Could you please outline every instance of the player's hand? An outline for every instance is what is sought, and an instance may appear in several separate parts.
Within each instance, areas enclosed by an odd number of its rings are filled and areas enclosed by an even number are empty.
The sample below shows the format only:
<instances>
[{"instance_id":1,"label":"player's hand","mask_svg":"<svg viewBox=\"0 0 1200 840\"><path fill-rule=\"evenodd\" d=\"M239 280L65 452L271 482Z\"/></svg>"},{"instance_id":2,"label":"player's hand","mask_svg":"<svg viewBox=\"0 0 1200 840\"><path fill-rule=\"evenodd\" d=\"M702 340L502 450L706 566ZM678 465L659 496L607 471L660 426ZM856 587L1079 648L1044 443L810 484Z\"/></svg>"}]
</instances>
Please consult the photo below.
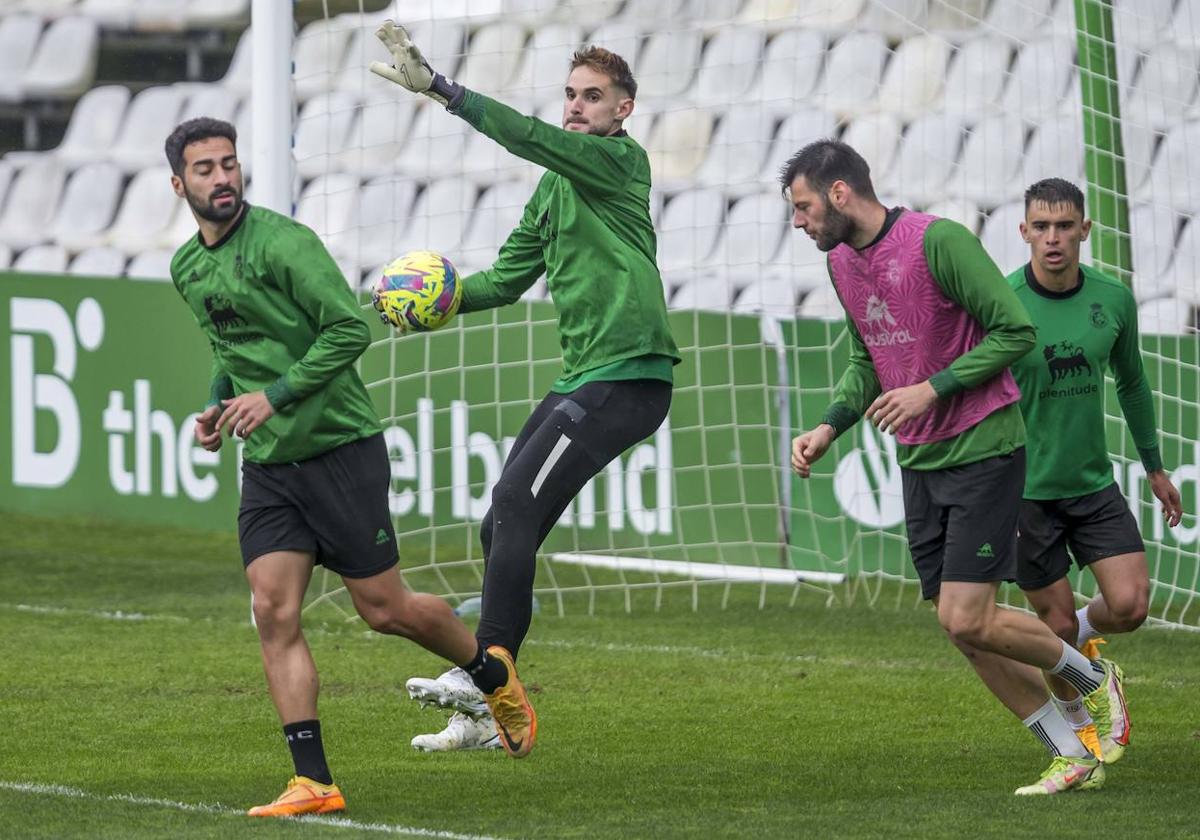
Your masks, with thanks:
<instances>
[{"instance_id":1,"label":"player's hand","mask_svg":"<svg viewBox=\"0 0 1200 840\"><path fill-rule=\"evenodd\" d=\"M390 20L385 20L375 34L392 55L392 64L373 60L369 67L372 72L413 92L428 96L444 106L448 104L449 99L444 88L445 79L435 73L411 39L406 29Z\"/></svg>"},{"instance_id":2,"label":"player's hand","mask_svg":"<svg viewBox=\"0 0 1200 840\"><path fill-rule=\"evenodd\" d=\"M792 447L791 462L793 470L802 478L809 478L811 474L811 465L822 457L832 444L836 436L836 432L831 425L822 423L812 430L793 438Z\"/></svg>"},{"instance_id":3,"label":"player's hand","mask_svg":"<svg viewBox=\"0 0 1200 840\"><path fill-rule=\"evenodd\" d=\"M263 390L241 395L223 403L223 411L215 426L218 434L227 426L229 435L236 435L244 439L274 415L274 410Z\"/></svg>"},{"instance_id":4,"label":"player's hand","mask_svg":"<svg viewBox=\"0 0 1200 840\"><path fill-rule=\"evenodd\" d=\"M1183 511L1180 493L1171 481L1165 470L1158 470L1148 474L1147 479L1153 494L1161 503L1164 520L1169 527L1175 527L1182 521Z\"/></svg>"},{"instance_id":5,"label":"player's hand","mask_svg":"<svg viewBox=\"0 0 1200 840\"><path fill-rule=\"evenodd\" d=\"M220 411L219 405L212 405L205 409L201 414L197 415L195 423L195 438L201 447L210 452L215 452L220 449L222 442L220 432L214 427Z\"/></svg>"},{"instance_id":6,"label":"player's hand","mask_svg":"<svg viewBox=\"0 0 1200 840\"><path fill-rule=\"evenodd\" d=\"M907 421L921 416L927 412L937 400L937 393L928 380L914 385L893 389L877 397L865 413L865 417L877 428L886 433L894 433Z\"/></svg>"}]
</instances>

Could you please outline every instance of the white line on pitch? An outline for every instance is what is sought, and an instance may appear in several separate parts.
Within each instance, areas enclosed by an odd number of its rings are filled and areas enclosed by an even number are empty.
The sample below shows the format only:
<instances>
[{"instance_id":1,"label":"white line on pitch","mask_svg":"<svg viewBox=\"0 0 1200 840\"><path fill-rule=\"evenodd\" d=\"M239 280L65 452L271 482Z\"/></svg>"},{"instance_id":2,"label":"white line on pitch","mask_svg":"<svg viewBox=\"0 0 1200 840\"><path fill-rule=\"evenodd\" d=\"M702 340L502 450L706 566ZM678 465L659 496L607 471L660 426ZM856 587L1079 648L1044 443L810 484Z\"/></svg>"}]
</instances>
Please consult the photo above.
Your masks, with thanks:
<instances>
[{"instance_id":1,"label":"white line on pitch","mask_svg":"<svg viewBox=\"0 0 1200 840\"><path fill-rule=\"evenodd\" d=\"M183 623L188 623L190 619L183 617L164 614L160 615L118 610L95 610L49 606L43 606L2 603L0 608L9 609L21 612L25 612L56 615L82 615L103 619L123 621L161 621Z\"/></svg>"},{"instance_id":2,"label":"white line on pitch","mask_svg":"<svg viewBox=\"0 0 1200 840\"><path fill-rule=\"evenodd\" d=\"M194 813L205 813L227 816L245 817L245 811L218 804L189 803L150 797L142 797L129 794L97 794L68 786L21 782L0 781L0 789L36 795L65 797L95 801L111 802L156 807ZM287 818L291 821L370 832L403 836L437 838L444 840L502 840L496 837L381 823L364 823L340 817L309 815Z\"/></svg>"}]
</instances>

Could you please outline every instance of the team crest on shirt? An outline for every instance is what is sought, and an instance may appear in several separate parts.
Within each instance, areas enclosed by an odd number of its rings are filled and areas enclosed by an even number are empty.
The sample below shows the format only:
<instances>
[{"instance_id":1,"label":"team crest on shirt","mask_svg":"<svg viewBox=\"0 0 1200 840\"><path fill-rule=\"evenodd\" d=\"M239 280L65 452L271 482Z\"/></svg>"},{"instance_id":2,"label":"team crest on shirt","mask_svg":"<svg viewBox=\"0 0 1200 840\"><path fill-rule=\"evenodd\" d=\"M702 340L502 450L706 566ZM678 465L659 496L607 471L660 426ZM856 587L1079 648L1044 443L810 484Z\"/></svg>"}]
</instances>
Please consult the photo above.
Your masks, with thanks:
<instances>
[{"instance_id":1,"label":"team crest on shirt","mask_svg":"<svg viewBox=\"0 0 1200 840\"><path fill-rule=\"evenodd\" d=\"M1108 325L1109 322L1106 314L1103 310L1102 305L1098 303L1092 303L1089 318L1091 324L1097 328L1102 328Z\"/></svg>"},{"instance_id":2,"label":"team crest on shirt","mask_svg":"<svg viewBox=\"0 0 1200 840\"><path fill-rule=\"evenodd\" d=\"M903 278L903 274L901 265L898 259L893 258L888 260L885 270L885 279L889 284L894 285L898 284Z\"/></svg>"}]
</instances>

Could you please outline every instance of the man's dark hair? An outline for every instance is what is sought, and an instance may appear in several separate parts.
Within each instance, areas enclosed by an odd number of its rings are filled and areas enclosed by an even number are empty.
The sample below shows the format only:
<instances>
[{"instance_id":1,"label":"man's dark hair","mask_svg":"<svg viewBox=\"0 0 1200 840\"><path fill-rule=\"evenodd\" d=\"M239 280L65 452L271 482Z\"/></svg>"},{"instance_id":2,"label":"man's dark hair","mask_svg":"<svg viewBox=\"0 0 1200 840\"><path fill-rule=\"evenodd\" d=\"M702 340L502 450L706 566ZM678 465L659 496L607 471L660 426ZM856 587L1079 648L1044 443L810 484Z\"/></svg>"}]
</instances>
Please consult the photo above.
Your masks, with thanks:
<instances>
[{"instance_id":1,"label":"man's dark hair","mask_svg":"<svg viewBox=\"0 0 1200 840\"><path fill-rule=\"evenodd\" d=\"M1062 178L1048 178L1034 183L1024 192L1025 208L1026 214L1033 202L1041 202L1051 207L1066 204L1073 205L1079 212L1081 216L1085 215L1085 200L1082 191L1074 184Z\"/></svg>"},{"instance_id":2,"label":"man's dark hair","mask_svg":"<svg viewBox=\"0 0 1200 840\"><path fill-rule=\"evenodd\" d=\"M174 176L182 176L184 169L184 149L190 144L215 137L227 138L236 150L237 132L233 125L225 121L206 117L200 117L187 120L176 127L165 141L165 153Z\"/></svg>"},{"instance_id":3,"label":"man's dark hair","mask_svg":"<svg viewBox=\"0 0 1200 840\"><path fill-rule=\"evenodd\" d=\"M620 55L598 46L589 46L574 52L570 67L571 71L582 65L608 76L614 85L624 90L631 99L636 99L637 83L628 64Z\"/></svg>"},{"instance_id":4,"label":"man's dark hair","mask_svg":"<svg viewBox=\"0 0 1200 840\"><path fill-rule=\"evenodd\" d=\"M815 141L805 146L787 161L780 174L781 189L785 195L796 177L804 176L810 188L824 196L834 182L841 180L851 187L858 196L868 199L876 198L870 175L870 167L858 152L846 143L828 138Z\"/></svg>"}]
</instances>

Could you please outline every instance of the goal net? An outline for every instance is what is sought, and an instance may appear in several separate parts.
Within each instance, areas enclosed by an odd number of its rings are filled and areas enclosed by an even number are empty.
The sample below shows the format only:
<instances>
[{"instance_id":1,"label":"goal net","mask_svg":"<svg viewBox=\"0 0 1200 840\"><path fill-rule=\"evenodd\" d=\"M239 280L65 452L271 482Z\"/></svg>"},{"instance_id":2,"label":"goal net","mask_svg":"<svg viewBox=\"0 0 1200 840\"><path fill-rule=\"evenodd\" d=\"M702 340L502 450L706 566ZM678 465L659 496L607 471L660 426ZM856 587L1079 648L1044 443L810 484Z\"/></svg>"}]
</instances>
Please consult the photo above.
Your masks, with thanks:
<instances>
[{"instance_id":1,"label":"goal net","mask_svg":"<svg viewBox=\"0 0 1200 840\"><path fill-rule=\"evenodd\" d=\"M413 248L445 253L464 274L489 266L542 174L433 104L372 76L366 65L387 56L372 34L385 16L406 24L434 68L471 88L557 125L570 55L584 43L605 45L628 59L640 84L636 109L626 126L651 155L658 254L673 330L682 352L671 415L659 432L608 466L566 512L538 555L537 595L544 608L589 609L604 597L651 608L669 597L723 600L748 585L761 602L788 602L804 586L839 599L914 605L920 599L905 542L895 442L862 423L838 442L809 482L794 479L787 466L790 437L819 420L846 360L846 337L821 254L806 236L792 230L776 176L787 157L811 139L836 135L867 158L881 199L964 222L1006 273L1029 259L1018 232L1024 186L1044 177L1061 176L1084 186L1096 228L1083 258L1130 281L1138 301L1147 371L1157 399L1164 459L1191 512L1177 530L1164 529L1109 383L1109 434L1118 477L1148 541L1155 618L1185 625L1200 624L1197 590L1197 277L1200 273L1200 168L1186 152L1200 136L1196 98L1200 4L1192 0L1104 3L1091 0L510 0L323 3L294 43L296 216L319 232L356 290L371 285L383 264ZM477 529L510 443L561 368L553 305L541 280L514 306L465 316L435 334L394 337L381 330L361 369L383 417L392 458L393 505L407 577L417 586L461 599L478 593L483 575ZM1093 592L1086 574L1074 582L1082 598Z\"/></svg>"}]
</instances>

